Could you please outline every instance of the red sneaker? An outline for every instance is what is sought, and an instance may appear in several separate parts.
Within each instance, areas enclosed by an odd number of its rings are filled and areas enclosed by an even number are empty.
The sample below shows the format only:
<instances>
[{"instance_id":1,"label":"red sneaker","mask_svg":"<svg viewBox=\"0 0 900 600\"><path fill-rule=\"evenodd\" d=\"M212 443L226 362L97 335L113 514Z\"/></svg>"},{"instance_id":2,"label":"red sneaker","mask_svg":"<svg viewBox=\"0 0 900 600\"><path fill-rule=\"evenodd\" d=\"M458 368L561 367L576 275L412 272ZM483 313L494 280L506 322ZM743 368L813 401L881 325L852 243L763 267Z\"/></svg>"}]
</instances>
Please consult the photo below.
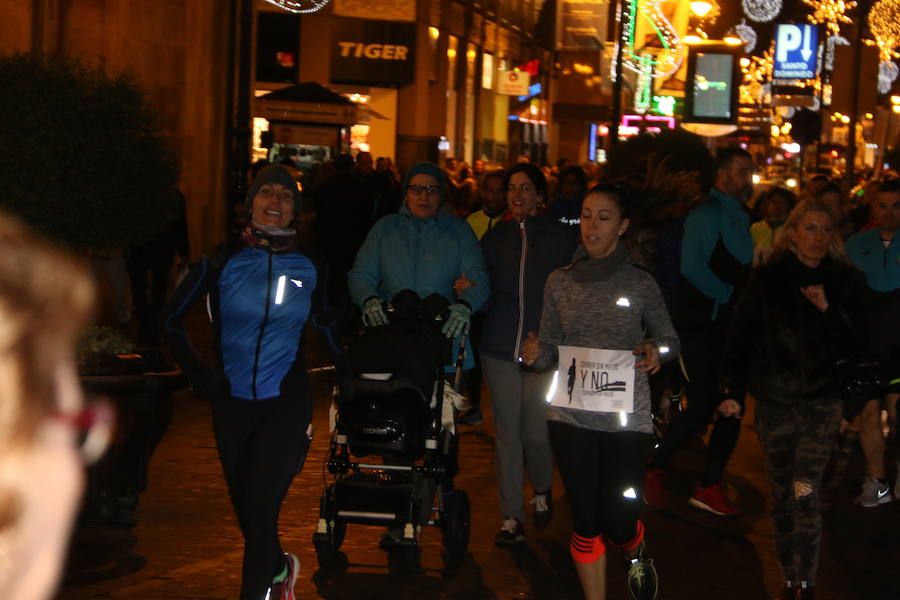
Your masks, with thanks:
<instances>
[{"instance_id":1,"label":"red sneaker","mask_svg":"<svg viewBox=\"0 0 900 600\"><path fill-rule=\"evenodd\" d=\"M667 504L665 493L664 470L656 468L646 470L645 477L643 495L645 502L652 507L657 508L664 508Z\"/></svg>"},{"instance_id":2,"label":"red sneaker","mask_svg":"<svg viewBox=\"0 0 900 600\"><path fill-rule=\"evenodd\" d=\"M284 556L288 569L288 573L283 581L272 585L269 594L266 596L267 600L296 600L294 592L294 586L299 574L300 566L300 561L295 555L285 552Z\"/></svg>"},{"instance_id":3,"label":"red sneaker","mask_svg":"<svg viewBox=\"0 0 900 600\"><path fill-rule=\"evenodd\" d=\"M724 489L721 484L717 483L704 488L697 484L694 489L693 496L689 499L689 503L693 506L720 516L729 517L735 517L739 515L739 511L729 499Z\"/></svg>"}]
</instances>

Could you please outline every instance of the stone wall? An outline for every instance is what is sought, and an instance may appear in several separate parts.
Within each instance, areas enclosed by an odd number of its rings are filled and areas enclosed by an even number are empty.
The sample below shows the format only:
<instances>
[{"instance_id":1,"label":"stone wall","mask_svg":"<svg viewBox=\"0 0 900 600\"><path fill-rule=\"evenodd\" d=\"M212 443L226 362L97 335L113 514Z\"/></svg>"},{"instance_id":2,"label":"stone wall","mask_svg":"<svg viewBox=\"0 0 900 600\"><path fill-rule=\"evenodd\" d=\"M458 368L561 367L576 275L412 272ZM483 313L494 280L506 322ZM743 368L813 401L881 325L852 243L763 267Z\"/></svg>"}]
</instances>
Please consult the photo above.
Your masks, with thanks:
<instances>
[{"instance_id":1,"label":"stone wall","mask_svg":"<svg viewBox=\"0 0 900 600\"><path fill-rule=\"evenodd\" d=\"M38 49L47 51L60 50L89 62L104 62L110 72L127 72L134 78L157 113L165 135L178 156L181 172L181 188L187 198L188 221L194 258L223 240L226 228L227 152L229 142L226 138L228 99L228 34L230 2L215 0L155 0L151 2L135 2L131 0L32 0L19 3L5 2L0 5L0 52Z\"/></svg>"}]
</instances>

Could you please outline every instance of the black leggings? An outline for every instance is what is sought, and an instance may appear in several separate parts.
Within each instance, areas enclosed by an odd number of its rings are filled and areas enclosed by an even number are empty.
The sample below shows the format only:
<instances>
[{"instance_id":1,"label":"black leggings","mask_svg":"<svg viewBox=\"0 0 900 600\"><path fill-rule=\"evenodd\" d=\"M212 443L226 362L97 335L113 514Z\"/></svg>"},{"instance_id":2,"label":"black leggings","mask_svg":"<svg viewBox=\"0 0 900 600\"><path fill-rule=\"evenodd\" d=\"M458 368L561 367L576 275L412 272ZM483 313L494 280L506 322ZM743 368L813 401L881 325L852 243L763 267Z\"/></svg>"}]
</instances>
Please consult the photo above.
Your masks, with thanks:
<instances>
[{"instance_id":1,"label":"black leggings","mask_svg":"<svg viewBox=\"0 0 900 600\"><path fill-rule=\"evenodd\" d=\"M285 564L278 536L278 519L280 508L294 477L302 468L309 445L306 431L309 424L309 394L302 398L282 397L260 401L247 401L228 397L217 400L213 407L213 421L216 440L231 498L245 542L240 600L257 600L263 597L273 578L283 570Z\"/></svg>"},{"instance_id":2,"label":"black leggings","mask_svg":"<svg viewBox=\"0 0 900 600\"><path fill-rule=\"evenodd\" d=\"M574 532L583 538L593 538L602 534L615 545L625 546L638 535L638 516L641 506L641 496L650 434L635 432L603 432L586 429L554 421L548 421L549 436L558 468L571 506Z\"/></svg>"},{"instance_id":3,"label":"black leggings","mask_svg":"<svg viewBox=\"0 0 900 600\"><path fill-rule=\"evenodd\" d=\"M708 330L688 330L681 335L682 353L689 379L686 387L688 399L687 411L677 415L669 426L651 462L651 468L665 468L669 461L686 443L693 436L706 428L716 415L717 407L722 398L717 389L719 381L718 363L722 337L720 325L711 324ZM707 459L699 484L705 487L719 482L729 459L736 446L740 431L740 417L723 417L715 420L707 451Z\"/></svg>"}]
</instances>

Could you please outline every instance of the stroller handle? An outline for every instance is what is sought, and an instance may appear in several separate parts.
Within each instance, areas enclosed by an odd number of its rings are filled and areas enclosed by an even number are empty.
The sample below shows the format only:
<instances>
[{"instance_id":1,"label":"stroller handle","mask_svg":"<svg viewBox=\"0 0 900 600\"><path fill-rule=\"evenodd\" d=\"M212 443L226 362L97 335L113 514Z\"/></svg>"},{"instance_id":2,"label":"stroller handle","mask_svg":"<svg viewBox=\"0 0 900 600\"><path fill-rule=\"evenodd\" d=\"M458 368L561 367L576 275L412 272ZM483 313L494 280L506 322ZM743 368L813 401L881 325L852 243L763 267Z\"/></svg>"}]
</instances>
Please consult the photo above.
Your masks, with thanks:
<instances>
[{"instance_id":1,"label":"stroller handle","mask_svg":"<svg viewBox=\"0 0 900 600\"><path fill-rule=\"evenodd\" d=\"M459 340L455 365L454 383L453 388L455 392L462 393L461 389L462 387L463 366L465 358L465 348L469 332L469 327L467 324Z\"/></svg>"}]
</instances>

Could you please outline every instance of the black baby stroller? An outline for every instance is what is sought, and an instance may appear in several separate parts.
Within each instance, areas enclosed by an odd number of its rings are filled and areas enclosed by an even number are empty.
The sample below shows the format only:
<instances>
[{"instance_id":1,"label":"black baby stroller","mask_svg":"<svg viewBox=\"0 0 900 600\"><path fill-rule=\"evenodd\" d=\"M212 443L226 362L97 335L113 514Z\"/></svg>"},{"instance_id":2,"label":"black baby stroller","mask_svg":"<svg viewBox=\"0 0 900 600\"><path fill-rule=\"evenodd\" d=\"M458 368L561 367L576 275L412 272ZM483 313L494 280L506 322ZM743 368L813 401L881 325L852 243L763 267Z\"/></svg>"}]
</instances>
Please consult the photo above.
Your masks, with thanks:
<instances>
[{"instance_id":1,"label":"black baby stroller","mask_svg":"<svg viewBox=\"0 0 900 600\"><path fill-rule=\"evenodd\" d=\"M334 402L336 409L334 433L326 465L335 478L321 496L319 523L313 539L320 567L332 566L350 523L388 527L381 548L400 554L408 566L418 561L422 532L428 524L442 529L447 568L458 565L467 549L470 527L470 507L467 492L453 488L452 478L456 471L452 410L444 390L444 367L451 359L451 342L440 333L446 314L447 300L433 295L421 302L413 292L400 292L387 309L389 324L365 331L349 350L339 372ZM461 373L462 343L457 359L457 374Z\"/></svg>"}]
</instances>

